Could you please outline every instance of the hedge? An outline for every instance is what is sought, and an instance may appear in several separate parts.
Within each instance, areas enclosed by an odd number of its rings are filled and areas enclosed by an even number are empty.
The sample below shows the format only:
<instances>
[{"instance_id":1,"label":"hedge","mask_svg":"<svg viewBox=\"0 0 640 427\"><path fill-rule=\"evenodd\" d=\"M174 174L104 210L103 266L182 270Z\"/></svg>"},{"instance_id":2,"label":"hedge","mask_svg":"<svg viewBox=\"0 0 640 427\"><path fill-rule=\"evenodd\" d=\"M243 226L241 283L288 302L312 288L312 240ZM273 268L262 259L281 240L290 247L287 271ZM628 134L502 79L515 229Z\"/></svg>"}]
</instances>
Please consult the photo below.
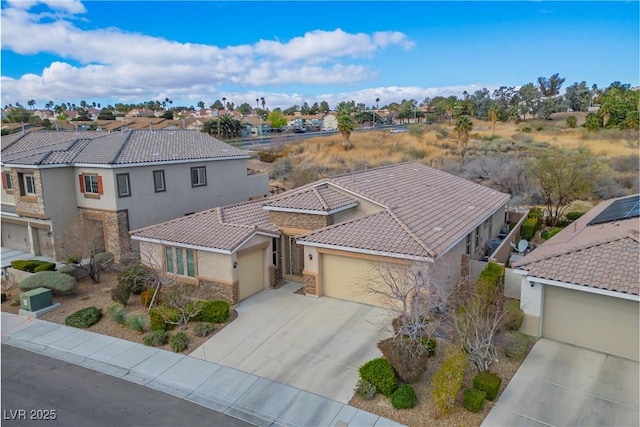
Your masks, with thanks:
<instances>
[{"instance_id":1,"label":"hedge","mask_svg":"<svg viewBox=\"0 0 640 427\"><path fill-rule=\"evenodd\" d=\"M365 363L359 369L361 379L367 381L376 386L376 389L386 396L391 396L397 387L397 380L392 366L388 360L384 358L377 358Z\"/></svg>"},{"instance_id":2,"label":"hedge","mask_svg":"<svg viewBox=\"0 0 640 427\"><path fill-rule=\"evenodd\" d=\"M68 294L73 292L77 284L77 282L75 278L69 275L54 271L43 271L41 272L37 272L21 281L18 286L23 291L28 291L42 287L52 290L54 294L61 295Z\"/></svg>"},{"instance_id":3,"label":"hedge","mask_svg":"<svg viewBox=\"0 0 640 427\"><path fill-rule=\"evenodd\" d=\"M58 272L70 275L73 275L77 268L75 265L71 264L64 264L57 268Z\"/></svg>"},{"instance_id":4,"label":"hedge","mask_svg":"<svg viewBox=\"0 0 640 427\"><path fill-rule=\"evenodd\" d=\"M528 218L522 223L521 230L521 238L527 240L531 240L533 237L538 227L538 220L535 218Z\"/></svg>"},{"instance_id":5,"label":"hedge","mask_svg":"<svg viewBox=\"0 0 640 427\"><path fill-rule=\"evenodd\" d=\"M94 306L79 310L65 318L65 325L80 328L87 328L93 325L99 321L102 317L102 310L101 310Z\"/></svg>"},{"instance_id":6,"label":"hedge","mask_svg":"<svg viewBox=\"0 0 640 427\"><path fill-rule=\"evenodd\" d=\"M568 212L566 215L567 220L572 221L574 221L579 218L585 214L584 212Z\"/></svg>"},{"instance_id":7,"label":"hedge","mask_svg":"<svg viewBox=\"0 0 640 427\"><path fill-rule=\"evenodd\" d=\"M11 266L15 269L32 273L35 273L37 268L41 266L48 266L53 264L53 268L49 267L44 270L45 271L55 270L55 264L46 261L38 260L17 260L11 262Z\"/></svg>"},{"instance_id":8,"label":"hedge","mask_svg":"<svg viewBox=\"0 0 640 427\"><path fill-rule=\"evenodd\" d=\"M430 393L434 401L443 414L448 414L455 405L456 397L461 387L463 378L467 365L467 356L460 350L449 352L443 361L438 371L435 372L432 379Z\"/></svg>"},{"instance_id":9,"label":"hedge","mask_svg":"<svg viewBox=\"0 0 640 427\"><path fill-rule=\"evenodd\" d=\"M49 271L55 271L56 269L56 264L54 263L48 262L37 266L34 270L34 272Z\"/></svg>"},{"instance_id":10,"label":"hedge","mask_svg":"<svg viewBox=\"0 0 640 427\"><path fill-rule=\"evenodd\" d=\"M487 395L487 399L493 401L497 397L500 387L502 379L497 375L493 373L485 371L486 372L480 372L474 377L473 382L473 387L478 390L484 391Z\"/></svg>"},{"instance_id":11,"label":"hedge","mask_svg":"<svg viewBox=\"0 0 640 427\"><path fill-rule=\"evenodd\" d=\"M202 307L200 313L192 320L196 321L212 323L223 323L228 320L230 307L228 302L221 300L209 300L201 303Z\"/></svg>"},{"instance_id":12,"label":"hedge","mask_svg":"<svg viewBox=\"0 0 640 427\"><path fill-rule=\"evenodd\" d=\"M413 388L409 385L400 385L391 397L391 403L395 409L408 409L413 408L416 404L418 399L416 394Z\"/></svg>"},{"instance_id":13,"label":"hedge","mask_svg":"<svg viewBox=\"0 0 640 427\"><path fill-rule=\"evenodd\" d=\"M486 396L486 392L472 388L464 391L463 396L463 406L471 412L475 413L479 412L482 408L487 395Z\"/></svg>"},{"instance_id":14,"label":"hedge","mask_svg":"<svg viewBox=\"0 0 640 427\"><path fill-rule=\"evenodd\" d=\"M504 274L504 267L490 261L481 273L477 281L476 292L483 298L485 302L490 303L494 302L495 300L502 291L500 286L502 278Z\"/></svg>"}]
</instances>

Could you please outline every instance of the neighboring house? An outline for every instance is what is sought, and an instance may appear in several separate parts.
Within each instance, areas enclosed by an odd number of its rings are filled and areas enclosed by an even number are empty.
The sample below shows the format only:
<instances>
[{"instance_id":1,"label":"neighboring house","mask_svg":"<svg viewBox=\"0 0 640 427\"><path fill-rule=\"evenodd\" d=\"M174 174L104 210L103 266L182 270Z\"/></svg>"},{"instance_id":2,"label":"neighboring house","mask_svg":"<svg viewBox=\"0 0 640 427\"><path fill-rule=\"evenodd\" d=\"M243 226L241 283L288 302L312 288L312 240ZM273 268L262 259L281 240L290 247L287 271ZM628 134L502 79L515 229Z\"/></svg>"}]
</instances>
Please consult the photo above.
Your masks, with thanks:
<instances>
[{"instance_id":1,"label":"neighboring house","mask_svg":"<svg viewBox=\"0 0 640 427\"><path fill-rule=\"evenodd\" d=\"M604 201L515 264L516 272L522 274L521 295L521 304L525 317L521 331L534 336L542 336L634 360L639 360L639 321L640 317L639 276L640 269L639 216L640 199L638 195Z\"/></svg>"},{"instance_id":2,"label":"neighboring house","mask_svg":"<svg viewBox=\"0 0 640 427\"><path fill-rule=\"evenodd\" d=\"M338 129L337 116L335 113L328 113L324 115L322 125L322 130L325 131L329 131L336 130Z\"/></svg>"},{"instance_id":3,"label":"neighboring house","mask_svg":"<svg viewBox=\"0 0 640 427\"><path fill-rule=\"evenodd\" d=\"M138 241L142 261L178 275L178 280L198 285L200 295L207 298L224 298L234 304L259 291L274 286L280 278L301 283L305 294L332 297L381 305L379 298L360 291L359 283L372 271L372 261L407 265L413 262L436 263L448 269L447 284L452 286L460 279L462 269L469 259L478 259L486 255L487 243L499 233L504 223L508 195L418 163L404 163L365 170L321 180L267 199L217 208L134 231L131 239Z\"/></svg>"},{"instance_id":4,"label":"neighboring house","mask_svg":"<svg viewBox=\"0 0 640 427\"><path fill-rule=\"evenodd\" d=\"M201 132L184 130L172 131L133 130L124 132L63 132L48 131L2 136L2 245L39 255L55 257L59 249L56 245L71 222L79 215L101 230L104 249L119 257L129 249L129 230L139 228L209 208L267 196L269 192L267 175L248 175L247 168L249 154Z\"/></svg>"}]
</instances>

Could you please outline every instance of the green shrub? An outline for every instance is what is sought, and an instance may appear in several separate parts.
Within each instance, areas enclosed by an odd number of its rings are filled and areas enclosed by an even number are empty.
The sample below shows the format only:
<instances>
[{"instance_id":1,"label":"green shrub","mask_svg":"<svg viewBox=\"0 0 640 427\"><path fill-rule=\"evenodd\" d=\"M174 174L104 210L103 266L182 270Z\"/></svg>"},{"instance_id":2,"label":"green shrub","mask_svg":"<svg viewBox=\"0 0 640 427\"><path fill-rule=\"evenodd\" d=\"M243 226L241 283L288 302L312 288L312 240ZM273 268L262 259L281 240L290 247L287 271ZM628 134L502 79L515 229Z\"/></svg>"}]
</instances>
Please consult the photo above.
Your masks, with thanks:
<instances>
[{"instance_id":1,"label":"green shrub","mask_svg":"<svg viewBox=\"0 0 640 427\"><path fill-rule=\"evenodd\" d=\"M438 371L433 375L430 391L432 397L435 403L444 415L448 414L455 405L456 397L461 387L465 369L467 366L467 356L460 350L456 350L448 353L442 363Z\"/></svg>"},{"instance_id":2,"label":"green shrub","mask_svg":"<svg viewBox=\"0 0 640 427\"><path fill-rule=\"evenodd\" d=\"M477 294L481 297L484 302L488 303L492 303L496 301L502 293L501 285L504 272L504 267L490 261L481 273L477 281L476 290Z\"/></svg>"},{"instance_id":3,"label":"green shrub","mask_svg":"<svg viewBox=\"0 0 640 427\"><path fill-rule=\"evenodd\" d=\"M396 391L392 394L391 399L392 406L396 409L408 409L413 408L416 404L418 399L416 394L413 388L409 385L405 385L398 387Z\"/></svg>"},{"instance_id":4,"label":"green shrub","mask_svg":"<svg viewBox=\"0 0 640 427\"><path fill-rule=\"evenodd\" d=\"M125 285L118 284L110 290L111 295L111 299L115 302L122 304L124 306L126 306L130 297L131 293L130 289Z\"/></svg>"},{"instance_id":5,"label":"green shrub","mask_svg":"<svg viewBox=\"0 0 640 427\"><path fill-rule=\"evenodd\" d=\"M155 290L155 288L149 288L140 293L140 299L141 303L144 307L148 307L152 300ZM154 305L159 305L161 302L161 293L159 293L156 297L155 302L154 300Z\"/></svg>"},{"instance_id":6,"label":"green shrub","mask_svg":"<svg viewBox=\"0 0 640 427\"><path fill-rule=\"evenodd\" d=\"M215 324L211 323L198 323L194 328L194 335L201 337L205 337L209 335L215 328Z\"/></svg>"},{"instance_id":7,"label":"green shrub","mask_svg":"<svg viewBox=\"0 0 640 427\"><path fill-rule=\"evenodd\" d=\"M504 311L504 326L506 330L517 330L521 327L523 320L524 316L524 312L520 307L520 302L514 299L510 299L505 302L503 307Z\"/></svg>"},{"instance_id":8,"label":"green shrub","mask_svg":"<svg viewBox=\"0 0 640 427\"><path fill-rule=\"evenodd\" d=\"M486 395L487 399L493 401L497 397L500 387L502 379L497 375L493 373L484 371L486 372L480 372L474 377L473 382L473 387L478 390L486 392L487 396Z\"/></svg>"},{"instance_id":9,"label":"green shrub","mask_svg":"<svg viewBox=\"0 0 640 427\"><path fill-rule=\"evenodd\" d=\"M535 218L527 218L522 224L520 234L521 232L521 238L527 240L531 240L535 233L538 226L538 220Z\"/></svg>"},{"instance_id":10,"label":"green shrub","mask_svg":"<svg viewBox=\"0 0 640 427\"><path fill-rule=\"evenodd\" d=\"M463 406L471 412L475 413L479 412L482 408L486 397L486 392L472 388L465 390L463 394Z\"/></svg>"},{"instance_id":11,"label":"green shrub","mask_svg":"<svg viewBox=\"0 0 640 427\"><path fill-rule=\"evenodd\" d=\"M115 258L113 253L109 252L102 252L95 255L94 256L94 262L96 263L107 264L113 262Z\"/></svg>"},{"instance_id":12,"label":"green shrub","mask_svg":"<svg viewBox=\"0 0 640 427\"><path fill-rule=\"evenodd\" d=\"M198 321L212 323L223 323L228 320L230 307L228 302L220 300L208 300L210 301L203 302L201 310L194 320L194 321Z\"/></svg>"},{"instance_id":13,"label":"green shrub","mask_svg":"<svg viewBox=\"0 0 640 427\"><path fill-rule=\"evenodd\" d=\"M386 396L390 396L394 392L397 387L397 380L392 366L388 360L384 358L377 358L365 363L359 369L361 379L365 380L376 386L377 390Z\"/></svg>"},{"instance_id":14,"label":"green shrub","mask_svg":"<svg viewBox=\"0 0 640 427\"><path fill-rule=\"evenodd\" d=\"M523 132L529 133L532 132L532 131L531 127L527 126L525 126L520 130Z\"/></svg>"},{"instance_id":15,"label":"green shrub","mask_svg":"<svg viewBox=\"0 0 640 427\"><path fill-rule=\"evenodd\" d=\"M179 316L179 310L164 306L155 307L151 310L149 314L150 324L150 329L153 331L166 331L176 326L166 321L177 321Z\"/></svg>"},{"instance_id":16,"label":"green shrub","mask_svg":"<svg viewBox=\"0 0 640 427\"><path fill-rule=\"evenodd\" d=\"M131 329L136 332L140 334L144 332L146 326L146 322L143 316L139 314L133 315L133 314L126 317L126 325Z\"/></svg>"},{"instance_id":17,"label":"green shrub","mask_svg":"<svg viewBox=\"0 0 640 427\"><path fill-rule=\"evenodd\" d=\"M568 116L566 119L566 123L569 128L576 128L577 124L577 118L574 116Z\"/></svg>"},{"instance_id":18,"label":"green shrub","mask_svg":"<svg viewBox=\"0 0 640 427\"><path fill-rule=\"evenodd\" d=\"M91 306L80 310L66 317L65 321L65 325L80 328L87 328L95 324L101 319L102 315L102 311L94 306Z\"/></svg>"},{"instance_id":19,"label":"green shrub","mask_svg":"<svg viewBox=\"0 0 640 427\"><path fill-rule=\"evenodd\" d=\"M115 304L110 304L107 308L107 312L112 320L117 323L123 325L126 323L127 313L123 305L117 303L113 303Z\"/></svg>"},{"instance_id":20,"label":"green shrub","mask_svg":"<svg viewBox=\"0 0 640 427\"><path fill-rule=\"evenodd\" d=\"M547 240L553 237L554 236L564 228L558 227L556 227L549 230L546 229L541 232L541 237L545 240Z\"/></svg>"},{"instance_id":21,"label":"green shrub","mask_svg":"<svg viewBox=\"0 0 640 427\"><path fill-rule=\"evenodd\" d=\"M73 275L77 268L77 266L70 264L64 264L59 267L58 267L57 271L64 274Z\"/></svg>"},{"instance_id":22,"label":"green shrub","mask_svg":"<svg viewBox=\"0 0 640 427\"><path fill-rule=\"evenodd\" d=\"M368 381L361 379L359 379L356 386L354 390L355 394L367 400L370 400L374 398L377 391L377 387Z\"/></svg>"},{"instance_id":23,"label":"green shrub","mask_svg":"<svg viewBox=\"0 0 640 427\"><path fill-rule=\"evenodd\" d=\"M50 262L38 260L17 260L11 262L11 266L15 269L32 273L36 272L36 268L41 267L39 266L51 264ZM54 268L45 270L45 271L49 271L55 269L55 263Z\"/></svg>"},{"instance_id":24,"label":"green shrub","mask_svg":"<svg viewBox=\"0 0 640 427\"><path fill-rule=\"evenodd\" d=\"M140 263L137 263L130 266L118 274L117 278L119 285L123 286L129 289L130 292L136 294L140 294L147 289L148 280L150 273L150 268Z\"/></svg>"},{"instance_id":25,"label":"green shrub","mask_svg":"<svg viewBox=\"0 0 640 427\"><path fill-rule=\"evenodd\" d=\"M585 214L584 212L568 212L566 215L567 220L572 221L574 221L579 218Z\"/></svg>"},{"instance_id":26,"label":"green shrub","mask_svg":"<svg viewBox=\"0 0 640 427\"><path fill-rule=\"evenodd\" d=\"M54 271L43 271L34 274L22 280L18 286L23 291L27 291L42 287L52 290L54 294L59 295L69 294L73 292L77 283L75 278L69 275Z\"/></svg>"},{"instance_id":27,"label":"green shrub","mask_svg":"<svg viewBox=\"0 0 640 427\"><path fill-rule=\"evenodd\" d=\"M160 346L164 345L168 342L169 336L168 332L162 331L152 331L152 332L145 334L142 339L144 345L149 346Z\"/></svg>"},{"instance_id":28,"label":"green shrub","mask_svg":"<svg viewBox=\"0 0 640 427\"><path fill-rule=\"evenodd\" d=\"M425 347L428 353L428 356L431 357L435 355L436 350L437 346L437 342L435 339L431 338L424 338L420 340L420 344L424 347Z\"/></svg>"},{"instance_id":29,"label":"green shrub","mask_svg":"<svg viewBox=\"0 0 640 427\"><path fill-rule=\"evenodd\" d=\"M169 338L169 343L171 347L174 352L178 353L182 352L188 348L188 339L187 335L183 332L179 332Z\"/></svg>"},{"instance_id":30,"label":"green shrub","mask_svg":"<svg viewBox=\"0 0 640 427\"><path fill-rule=\"evenodd\" d=\"M503 340L503 349L506 356L511 359L520 360L524 358L526 353L529 346L530 338L529 336L524 334L517 331L508 331L504 333Z\"/></svg>"},{"instance_id":31,"label":"green shrub","mask_svg":"<svg viewBox=\"0 0 640 427\"><path fill-rule=\"evenodd\" d=\"M54 263L48 262L37 266L34 270L34 272L49 271L55 271L56 267L56 264Z\"/></svg>"}]
</instances>

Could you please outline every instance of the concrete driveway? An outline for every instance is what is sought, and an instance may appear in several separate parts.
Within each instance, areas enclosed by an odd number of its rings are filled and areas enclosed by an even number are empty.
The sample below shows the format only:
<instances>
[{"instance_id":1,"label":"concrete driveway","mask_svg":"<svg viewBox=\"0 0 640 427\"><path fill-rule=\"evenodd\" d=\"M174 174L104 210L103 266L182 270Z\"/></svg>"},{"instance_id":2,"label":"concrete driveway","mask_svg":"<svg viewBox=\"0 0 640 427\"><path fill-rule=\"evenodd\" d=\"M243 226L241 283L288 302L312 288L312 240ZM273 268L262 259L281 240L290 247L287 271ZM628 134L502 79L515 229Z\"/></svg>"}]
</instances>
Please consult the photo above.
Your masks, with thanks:
<instances>
[{"instance_id":1,"label":"concrete driveway","mask_svg":"<svg viewBox=\"0 0 640 427\"><path fill-rule=\"evenodd\" d=\"M293 293L302 286L297 283L289 283L278 289L263 291L241 302L237 307L238 318L189 355L214 362L298 388L344 403L350 399L358 378L358 369L363 363L382 355L375 345L379 340L390 335L380 328L390 325L390 316L385 309L326 297L318 298Z\"/></svg>"},{"instance_id":2,"label":"concrete driveway","mask_svg":"<svg viewBox=\"0 0 640 427\"><path fill-rule=\"evenodd\" d=\"M482 426L638 426L640 422L639 385L639 363L625 359L545 339L541 339L537 342L484 421Z\"/></svg>"}]
</instances>

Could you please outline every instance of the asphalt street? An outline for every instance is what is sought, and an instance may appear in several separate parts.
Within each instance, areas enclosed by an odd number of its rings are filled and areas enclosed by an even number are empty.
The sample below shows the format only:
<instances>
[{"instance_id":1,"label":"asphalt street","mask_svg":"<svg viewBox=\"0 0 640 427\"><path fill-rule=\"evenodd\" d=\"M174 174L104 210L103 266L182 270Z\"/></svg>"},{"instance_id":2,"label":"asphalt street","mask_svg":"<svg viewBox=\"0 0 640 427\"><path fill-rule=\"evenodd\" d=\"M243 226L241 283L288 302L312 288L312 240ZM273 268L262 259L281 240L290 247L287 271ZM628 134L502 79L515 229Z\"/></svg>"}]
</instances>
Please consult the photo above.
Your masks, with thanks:
<instances>
[{"instance_id":1,"label":"asphalt street","mask_svg":"<svg viewBox=\"0 0 640 427\"><path fill-rule=\"evenodd\" d=\"M1 345L1 417L0 422L2 426L36 426L41 425L73 427L100 426L110 427L115 426L187 426L191 427L210 426L238 427L251 425L239 420L172 396L140 385L54 359L6 345Z\"/></svg>"}]
</instances>

